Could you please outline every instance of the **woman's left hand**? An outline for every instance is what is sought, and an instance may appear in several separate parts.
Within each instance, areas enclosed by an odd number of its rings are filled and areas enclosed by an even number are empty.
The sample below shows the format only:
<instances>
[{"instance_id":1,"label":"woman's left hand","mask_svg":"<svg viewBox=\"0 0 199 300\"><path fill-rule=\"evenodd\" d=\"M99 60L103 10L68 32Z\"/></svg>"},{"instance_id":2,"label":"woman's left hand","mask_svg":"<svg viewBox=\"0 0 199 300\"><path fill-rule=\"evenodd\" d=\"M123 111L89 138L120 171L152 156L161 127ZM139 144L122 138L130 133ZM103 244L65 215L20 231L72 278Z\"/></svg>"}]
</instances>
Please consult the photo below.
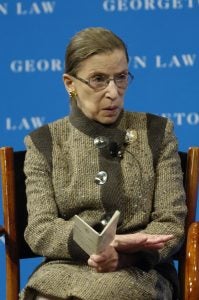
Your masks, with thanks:
<instances>
[{"instance_id":1,"label":"woman's left hand","mask_svg":"<svg viewBox=\"0 0 199 300\"><path fill-rule=\"evenodd\" d=\"M117 252L113 246L109 245L104 251L98 254L93 254L89 257L88 261L88 265L91 267L96 268L94 269L98 272L112 272L116 270L118 266L119 262L119 256Z\"/></svg>"}]
</instances>

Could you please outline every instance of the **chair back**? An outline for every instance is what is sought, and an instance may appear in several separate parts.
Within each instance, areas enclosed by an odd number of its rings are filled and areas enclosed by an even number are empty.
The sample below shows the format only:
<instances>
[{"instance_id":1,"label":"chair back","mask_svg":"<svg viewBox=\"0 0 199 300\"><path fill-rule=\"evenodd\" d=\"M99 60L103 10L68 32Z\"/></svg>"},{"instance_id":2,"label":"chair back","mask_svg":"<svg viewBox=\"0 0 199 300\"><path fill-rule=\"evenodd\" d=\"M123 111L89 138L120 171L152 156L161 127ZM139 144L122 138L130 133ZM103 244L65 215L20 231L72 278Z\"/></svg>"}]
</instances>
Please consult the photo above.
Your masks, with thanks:
<instances>
[{"instance_id":1,"label":"chair back","mask_svg":"<svg viewBox=\"0 0 199 300\"><path fill-rule=\"evenodd\" d=\"M196 213L198 196L199 182L199 147L192 147L188 149L188 153L179 151L179 155L181 160L181 164L183 175L183 182L186 194L186 203L188 211L185 224L185 240L184 244L178 253L173 258L178 261L178 274L180 286L181 296L182 299L191 299L195 300L196 287L195 290L192 286L196 284L194 279L198 278L199 274L199 268L198 261L194 262L190 270L190 261L189 257L191 254L195 261L196 246L199 245L198 235L199 223L196 223ZM188 239L189 235L191 235L189 241ZM189 233L190 228L192 232ZM192 243L194 245L188 245ZM199 291L198 287L197 289L198 293ZM198 257L199 260L199 254Z\"/></svg>"},{"instance_id":2,"label":"chair back","mask_svg":"<svg viewBox=\"0 0 199 300\"><path fill-rule=\"evenodd\" d=\"M16 235L18 247L19 254L19 258L29 258L37 256L32 252L32 251L26 242L24 238L24 232L27 225L27 223L28 215L26 203L27 204L26 192L25 183L24 165L25 155L26 151L17 151L19 152L14 152L14 163L15 185L15 190L16 212L16 229L17 235Z\"/></svg>"},{"instance_id":3,"label":"chair back","mask_svg":"<svg viewBox=\"0 0 199 300\"><path fill-rule=\"evenodd\" d=\"M0 160L2 183L2 198L4 221L4 227L0 227L1 233L5 233L6 262L6 300L17 300L20 287L20 259L25 258L32 258L36 256L31 250L24 239L24 232L27 222L26 194L25 187L25 175L23 170L25 155L26 151L20 151L14 152L11 147L0 148Z\"/></svg>"}]
</instances>

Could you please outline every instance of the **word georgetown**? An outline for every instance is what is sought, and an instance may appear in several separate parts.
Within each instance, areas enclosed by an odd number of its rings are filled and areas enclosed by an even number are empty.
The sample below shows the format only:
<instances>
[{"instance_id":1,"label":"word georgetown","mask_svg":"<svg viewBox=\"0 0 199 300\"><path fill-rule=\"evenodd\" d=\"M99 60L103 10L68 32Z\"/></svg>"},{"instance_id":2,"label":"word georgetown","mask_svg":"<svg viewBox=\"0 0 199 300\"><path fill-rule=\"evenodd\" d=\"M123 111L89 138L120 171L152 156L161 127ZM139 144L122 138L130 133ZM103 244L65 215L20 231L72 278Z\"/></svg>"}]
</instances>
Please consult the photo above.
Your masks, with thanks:
<instances>
[{"instance_id":1,"label":"word georgetown","mask_svg":"<svg viewBox=\"0 0 199 300\"><path fill-rule=\"evenodd\" d=\"M103 3L103 7L104 11L111 12L117 11L122 12L126 12L131 10L134 11L139 11L143 10L147 11L162 10L175 10L190 9L199 8L199 0L104 0Z\"/></svg>"}]
</instances>

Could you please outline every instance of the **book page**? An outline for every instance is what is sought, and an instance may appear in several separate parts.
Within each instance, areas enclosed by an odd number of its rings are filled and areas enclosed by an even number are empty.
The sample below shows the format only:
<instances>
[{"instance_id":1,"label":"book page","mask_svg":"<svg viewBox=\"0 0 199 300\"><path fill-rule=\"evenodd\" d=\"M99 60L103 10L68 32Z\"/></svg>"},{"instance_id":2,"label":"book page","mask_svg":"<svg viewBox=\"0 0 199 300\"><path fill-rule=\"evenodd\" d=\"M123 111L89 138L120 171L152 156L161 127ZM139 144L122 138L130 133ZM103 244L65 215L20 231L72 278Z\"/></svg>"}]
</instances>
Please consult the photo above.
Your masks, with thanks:
<instances>
[{"instance_id":1,"label":"book page","mask_svg":"<svg viewBox=\"0 0 199 300\"><path fill-rule=\"evenodd\" d=\"M74 222L75 220L73 231L73 239L86 253L90 255L96 252L97 247L99 242L99 233L97 232L82 219L79 216L75 215L75 217Z\"/></svg>"},{"instance_id":2,"label":"book page","mask_svg":"<svg viewBox=\"0 0 199 300\"><path fill-rule=\"evenodd\" d=\"M75 220L73 232L73 238L76 243L89 255L103 251L113 240L115 236L120 213L119 211L115 211L114 215L112 217L107 224L103 230L100 234L96 231L90 226L82 219L79 216L75 215Z\"/></svg>"}]
</instances>

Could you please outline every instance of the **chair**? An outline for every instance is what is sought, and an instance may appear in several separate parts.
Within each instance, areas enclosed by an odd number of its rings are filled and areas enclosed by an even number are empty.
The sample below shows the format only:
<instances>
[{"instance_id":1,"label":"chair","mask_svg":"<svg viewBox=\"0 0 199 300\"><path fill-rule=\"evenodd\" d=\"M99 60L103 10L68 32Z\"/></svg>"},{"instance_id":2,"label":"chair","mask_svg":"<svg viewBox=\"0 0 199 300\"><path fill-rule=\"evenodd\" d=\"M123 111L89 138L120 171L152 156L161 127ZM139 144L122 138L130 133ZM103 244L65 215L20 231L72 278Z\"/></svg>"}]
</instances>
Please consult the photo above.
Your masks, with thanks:
<instances>
[{"instance_id":1,"label":"chair","mask_svg":"<svg viewBox=\"0 0 199 300\"><path fill-rule=\"evenodd\" d=\"M2 181L2 196L4 220L4 227L0 226L0 237L3 233L5 237L6 265L6 300L17 300L20 287L20 259L36 257L27 244L24 239L23 234L27 221L26 199L25 188L25 175L23 171L23 168L25 156L25 151L14 152L11 147L6 147L4 148L0 148L0 165Z\"/></svg>"},{"instance_id":2,"label":"chair","mask_svg":"<svg viewBox=\"0 0 199 300\"><path fill-rule=\"evenodd\" d=\"M20 279L20 259L25 258L30 258L35 257L23 238L23 234L27 219L25 185L25 177L23 171L23 167L25 151L14 152L11 147L0 148L0 158L2 181L2 197L4 217L4 226L0 228L0 235L5 235L6 267L6 300L17 300L18 298ZM199 147L193 147L188 149L188 153L179 152L181 159L182 168L184 175L184 182L187 198L188 214L186 222L186 237L184 245L175 257L179 263L179 278L182 295L181 299L186 300L194 300L198 299L199 291L199 222L195 222L196 207L199 181Z\"/></svg>"}]
</instances>

